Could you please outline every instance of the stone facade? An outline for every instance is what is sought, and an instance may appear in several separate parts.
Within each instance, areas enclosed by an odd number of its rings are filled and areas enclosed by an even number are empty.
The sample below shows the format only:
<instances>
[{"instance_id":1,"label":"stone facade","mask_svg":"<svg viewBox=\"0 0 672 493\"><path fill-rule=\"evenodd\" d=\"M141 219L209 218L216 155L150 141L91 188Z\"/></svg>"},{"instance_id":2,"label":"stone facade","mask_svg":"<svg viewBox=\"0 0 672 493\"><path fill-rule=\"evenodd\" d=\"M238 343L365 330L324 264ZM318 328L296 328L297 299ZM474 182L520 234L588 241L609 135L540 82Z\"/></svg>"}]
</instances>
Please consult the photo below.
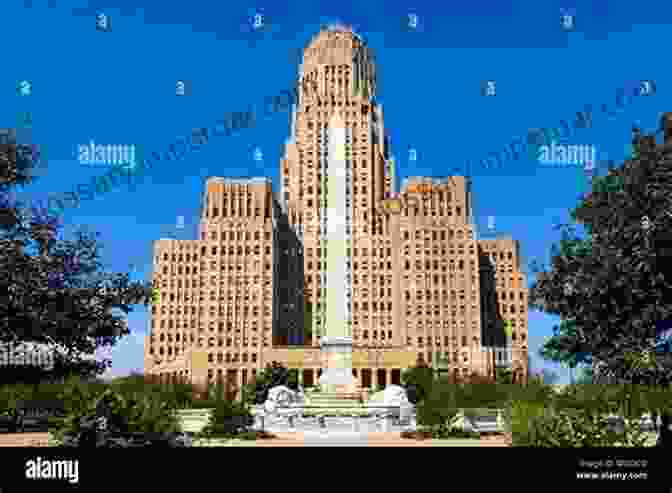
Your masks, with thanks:
<instances>
[{"instance_id":1,"label":"stone facade","mask_svg":"<svg viewBox=\"0 0 672 493\"><path fill-rule=\"evenodd\" d=\"M459 375L474 372L491 373L496 365L514 366L522 374L527 374L527 280L520 268L519 244L511 238L476 239L469 179L457 176L440 179L409 177L397 192L394 161L389 138L385 135L382 107L375 99L377 70L372 51L350 29L324 29L308 44L300 70L301 90L292 111L291 131L280 166L280 191L275 194L270 179L208 179L205 189L199 239L190 241L160 240L155 243L154 283L161 291L161 301L152 308L151 333L146 342L145 371L171 379L181 377L194 382L215 382L219 377L242 385L274 359L301 371L305 384L316 384L321 365L319 341L324 332L326 294L325 249L320 239L320 216L326 195L322 174L329 173L325 157L329 122L336 113L346 128L345 158L352 173L348 200L352 208L349 252L351 333L354 342L353 371L363 387L399 382L400 371L421 360Z\"/></svg>"}]
</instances>

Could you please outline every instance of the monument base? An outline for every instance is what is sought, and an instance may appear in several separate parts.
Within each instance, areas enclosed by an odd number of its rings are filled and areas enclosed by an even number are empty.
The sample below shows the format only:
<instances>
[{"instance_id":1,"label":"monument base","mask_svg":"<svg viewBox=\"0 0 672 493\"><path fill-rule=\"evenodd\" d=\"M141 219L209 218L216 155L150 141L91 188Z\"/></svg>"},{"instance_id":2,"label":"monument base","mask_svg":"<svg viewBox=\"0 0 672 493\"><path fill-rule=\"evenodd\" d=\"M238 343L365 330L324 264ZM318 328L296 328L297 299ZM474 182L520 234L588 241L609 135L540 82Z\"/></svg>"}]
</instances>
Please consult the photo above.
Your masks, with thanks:
<instances>
[{"instance_id":1,"label":"monument base","mask_svg":"<svg viewBox=\"0 0 672 493\"><path fill-rule=\"evenodd\" d=\"M319 383L323 391L333 393L353 393L358 391L358 386L356 380L352 374L352 354L353 346L351 337L322 337L320 343L323 359L323 372L319 379Z\"/></svg>"}]
</instances>

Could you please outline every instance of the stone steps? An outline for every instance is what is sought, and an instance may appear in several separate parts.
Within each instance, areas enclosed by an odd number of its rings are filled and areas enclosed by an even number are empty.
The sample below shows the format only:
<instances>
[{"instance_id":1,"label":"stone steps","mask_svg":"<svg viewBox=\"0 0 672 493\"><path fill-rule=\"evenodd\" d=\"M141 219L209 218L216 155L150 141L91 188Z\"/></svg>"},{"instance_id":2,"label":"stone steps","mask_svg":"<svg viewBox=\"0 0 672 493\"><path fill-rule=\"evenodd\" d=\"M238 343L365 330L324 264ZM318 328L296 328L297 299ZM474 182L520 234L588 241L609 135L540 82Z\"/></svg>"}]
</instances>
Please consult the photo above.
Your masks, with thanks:
<instances>
[{"instance_id":1,"label":"stone steps","mask_svg":"<svg viewBox=\"0 0 672 493\"><path fill-rule=\"evenodd\" d=\"M345 407L362 408L361 397L359 393L342 393L321 392L317 393L312 393L306 396L306 405L320 407L320 408L339 407Z\"/></svg>"}]
</instances>

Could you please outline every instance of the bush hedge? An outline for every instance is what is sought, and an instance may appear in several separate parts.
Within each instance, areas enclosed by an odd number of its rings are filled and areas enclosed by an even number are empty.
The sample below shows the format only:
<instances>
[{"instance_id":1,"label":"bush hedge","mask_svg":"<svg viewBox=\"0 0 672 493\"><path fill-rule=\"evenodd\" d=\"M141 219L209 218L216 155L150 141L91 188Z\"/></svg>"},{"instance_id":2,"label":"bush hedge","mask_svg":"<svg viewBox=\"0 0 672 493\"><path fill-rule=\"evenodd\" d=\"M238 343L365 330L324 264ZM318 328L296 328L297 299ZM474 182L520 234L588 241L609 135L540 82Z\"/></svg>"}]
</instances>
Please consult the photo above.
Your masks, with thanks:
<instances>
[{"instance_id":1,"label":"bush hedge","mask_svg":"<svg viewBox=\"0 0 672 493\"><path fill-rule=\"evenodd\" d=\"M251 415L249 407L244 403L236 401L221 400L214 403L215 405L211 413L209 424L204 427L201 433L204 437L232 438L234 437L245 438L254 433L250 429L254 422L254 417Z\"/></svg>"},{"instance_id":2,"label":"bush hedge","mask_svg":"<svg viewBox=\"0 0 672 493\"><path fill-rule=\"evenodd\" d=\"M454 428L459 416L460 411L457 406L456 393L450 388L450 384L438 384L433 386L430 390L417 405L416 410L416 416L418 425L422 428L431 432L432 437L437 438L447 437L450 431Z\"/></svg>"},{"instance_id":3,"label":"bush hedge","mask_svg":"<svg viewBox=\"0 0 672 493\"><path fill-rule=\"evenodd\" d=\"M564 447L641 446L646 440L646 434L639 429L639 418L646 412L658 413L672 407L672 393L671 389L632 385L599 385L591 384L569 385L558 391L552 386L540 380L530 379L526 385L516 385L490 382L486 379L473 378L456 382L446 379L426 378L430 374L424 369L416 369L407 382L419 389L420 398L417 404L417 419L420 429L427 431L435 438L445 438L456 435L455 426L460 409L469 410L492 408L504 409L505 432L511 433L514 446ZM609 415L620 415L631 424L624 424L624 430L614 430L614 426L609 420Z\"/></svg>"},{"instance_id":4,"label":"bush hedge","mask_svg":"<svg viewBox=\"0 0 672 493\"><path fill-rule=\"evenodd\" d=\"M289 369L276 361L269 364L248 383L241 388L245 402L250 406L263 404L267 399L269 390L276 386L283 385L295 391L299 390L299 375L297 369Z\"/></svg>"},{"instance_id":5,"label":"bush hedge","mask_svg":"<svg viewBox=\"0 0 672 493\"><path fill-rule=\"evenodd\" d=\"M112 434L157 434L176 433L181 431L174 400L165 399L167 392L156 388L123 388L113 385L107 387L89 388L75 384L67 387L62 394L63 401L66 405L66 417L54 423L54 436L61 441L67 436L79 435L88 421L100 415L103 403L108 407L104 414L107 421L107 426Z\"/></svg>"},{"instance_id":6,"label":"bush hedge","mask_svg":"<svg viewBox=\"0 0 672 493\"><path fill-rule=\"evenodd\" d=\"M63 417L54 417L49 419L49 428L58 440L82 432L82 424L96 416L97 408L102 401L106 401L110 407L108 422L110 429L116 433L154 434L175 433L179 431L179 422L175 410L190 407L193 400L191 386L185 384L163 385L153 382L141 375L132 375L109 382L97 381L84 381L76 377L69 378L65 382L27 385L23 384L7 385L0 387L0 413L10 415L16 412L16 405L18 400L52 401L56 400L62 403L65 412Z\"/></svg>"},{"instance_id":7,"label":"bush hedge","mask_svg":"<svg viewBox=\"0 0 672 493\"><path fill-rule=\"evenodd\" d=\"M527 426L517 426L512 429L512 438L513 446L574 448L581 447L612 447L616 446L637 447L642 447L647 440L646 433L640 431L638 422L625 423L622 432L613 430L606 415L593 413L586 409L569 409L557 410L537 407L534 413L526 414L530 420ZM526 415L522 413L518 418Z\"/></svg>"}]
</instances>

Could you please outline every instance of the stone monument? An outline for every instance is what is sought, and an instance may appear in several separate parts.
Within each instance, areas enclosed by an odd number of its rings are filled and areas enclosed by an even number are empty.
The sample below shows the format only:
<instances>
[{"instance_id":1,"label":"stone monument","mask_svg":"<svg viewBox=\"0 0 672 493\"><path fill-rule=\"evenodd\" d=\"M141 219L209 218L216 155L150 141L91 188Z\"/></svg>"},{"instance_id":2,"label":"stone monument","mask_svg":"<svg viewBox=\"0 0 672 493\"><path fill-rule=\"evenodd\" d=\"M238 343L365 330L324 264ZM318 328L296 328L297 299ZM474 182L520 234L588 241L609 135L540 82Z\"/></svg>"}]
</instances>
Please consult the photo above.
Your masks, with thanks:
<instances>
[{"instance_id":1,"label":"stone monument","mask_svg":"<svg viewBox=\"0 0 672 493\"><path fill-rule=\"evenodd\" d=\"M321 224L321 245L326 264L322 276L322 286L325 287L326 297L323 301L323 310L322 317L324 332L320 340L323 373L318 381L324 391L329 393L354 392L358 391L358 385L352 374L352 359L353 343L351 335L351 304L352 296L350 255L352 230L352 212L351 193L352 181L350 164L346 159L346 136L348 131L340 114L336 111L330 121L328 131L328 156L322 174L324 196L322 205Z\"/></svg>"}]
</instances>

